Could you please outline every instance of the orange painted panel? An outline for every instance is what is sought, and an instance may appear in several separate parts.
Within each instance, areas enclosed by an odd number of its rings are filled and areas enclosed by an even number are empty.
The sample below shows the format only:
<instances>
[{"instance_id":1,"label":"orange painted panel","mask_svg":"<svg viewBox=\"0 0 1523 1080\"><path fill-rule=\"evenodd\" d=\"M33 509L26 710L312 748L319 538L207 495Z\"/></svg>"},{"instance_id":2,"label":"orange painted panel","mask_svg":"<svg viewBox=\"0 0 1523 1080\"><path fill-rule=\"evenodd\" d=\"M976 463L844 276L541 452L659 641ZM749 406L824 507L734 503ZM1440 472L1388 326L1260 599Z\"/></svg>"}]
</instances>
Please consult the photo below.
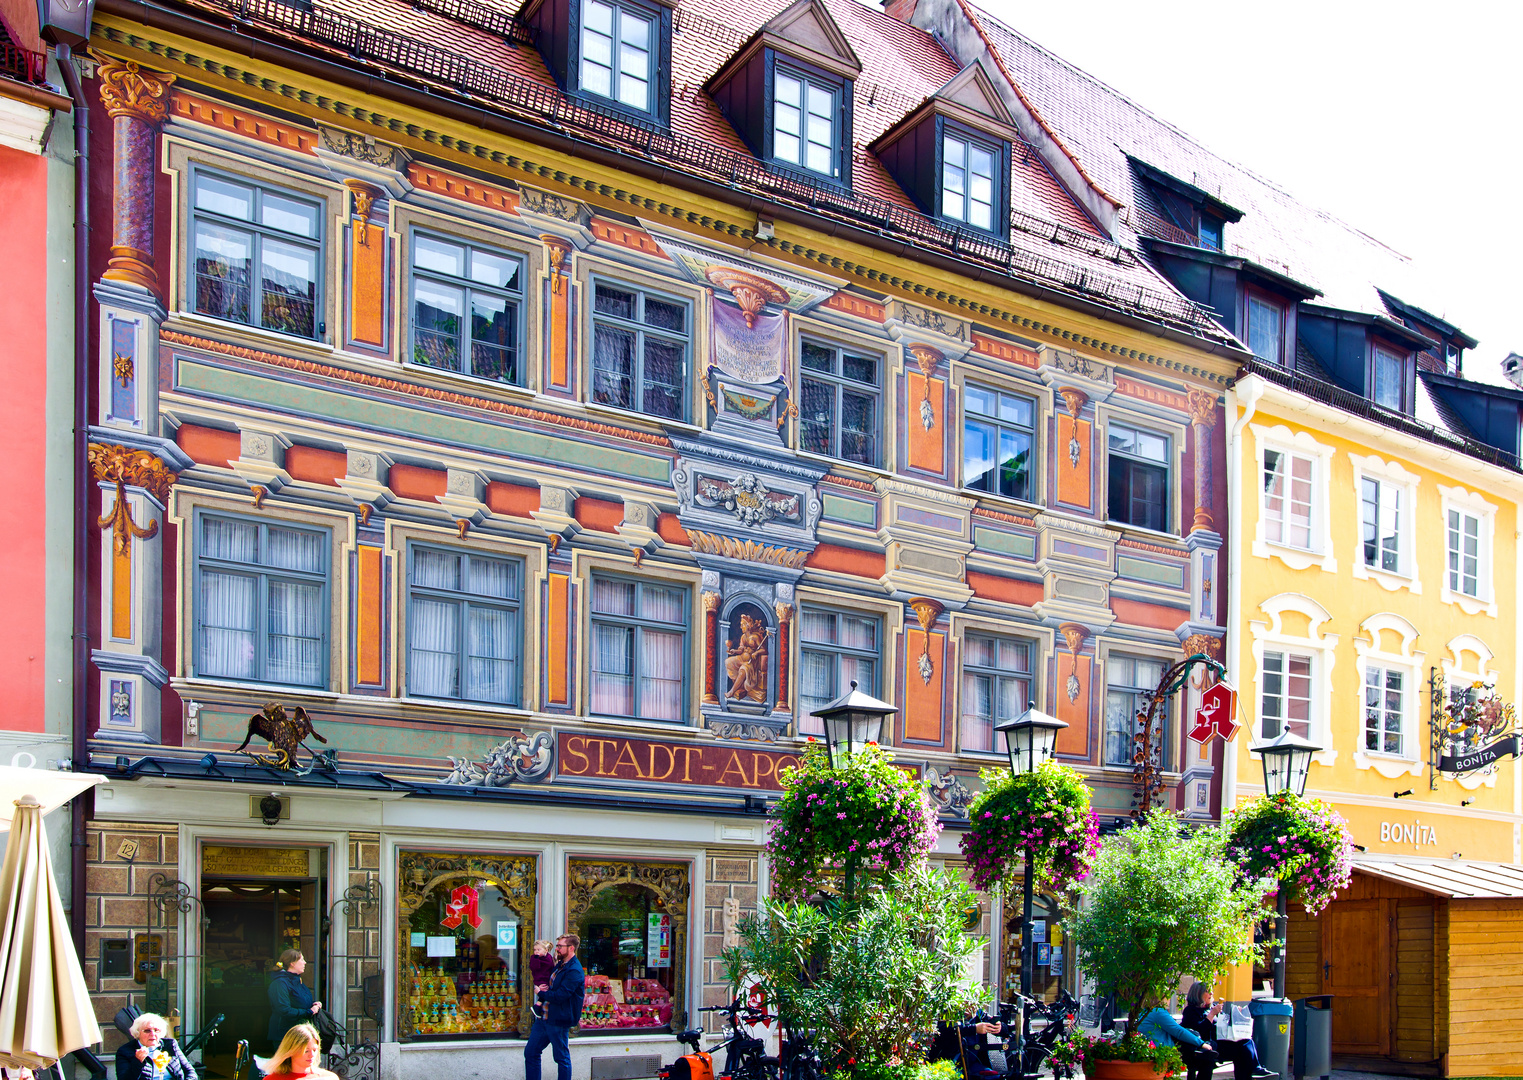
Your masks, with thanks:
<instances>
[{"instance_id":1,"label":"orange painted panel","mask_svg":"<svg viewBox=\"0 0 1523 1080\"><path fill-rule=\"evenodd\" d=\"M1089 756L1089 720L1093 658L1085 656L1073 657L1059 652L1056 661L1056 680L1057 718L1066 722L1070 726L1058 732L1056 748L1058 753ZM1071 701L1067 692L1067 684L1070 670L1078 676L1080 689L1077 697Z\"/></svg>"},{"instance_id":2,"label":"orange painted panel","mask_svg":"<svg viewBox=\"0 0 1523 1080\"><path fill-rule=\"evenodd\" d=\"M922 372L910 371L906 377L909 400L905 422L908 430L908 449L909 465L914 468L938 474L944 471L945 395L945 381L940 379L928 379ZM928 399L932 408L933 426L927 431L921 416L921 403Z\"/></svg>"},{"instance_id":3,"label":"orange painted panel","mask_svg":"<svg viewBox=\"0 0 1523 1080\"><path fill-rule=\"evenodd\" d=\"M131 542L125 552L116 551L113 544L112 575L112 623L111 636L116 639L130 639L132 635L132 563Z\"/></svg>"},{"instance_id":4,"label":"orange painted panel","mask_svg":"<svg viewBox=\"0 0 1523 1080\"><path fill-rule=\"evenodd\" d=\"M322 484L336 486L338 478L345 476L347 472L347 457L345 453L301 445L294 445L287 449L284 459L286 471L295 479Z\"/></svg>"},{"instance_id":5,"label":"orange painted panel","mask_svg":"<svg viewBox=\"0 0 1523 1080\"><path fill-rule=\"evenodd\" d=\"M927 632L917 627L906 630L905 709L903 723L903 738L941 744L944 737L942 729L946 651L945 634L933 632L929 634L929 646L927 650ZM917 659L928 650L934 671L929 682L921 678Z\"/></svg>"},{"instance_id":6,"label":"orange painted panel","mask_svg":"<svg viewBox=\"0 0 1523 1080\"><path fill-rule=\"evenodd\" d=\"M583 497L576 500L573 515L582 526L591 530L605 532L614 532L623 521L624 503Z\"/></svg>"},{"instance_id":7,"label":"orange painted panel","mask_svg":"<svg viewBox=\"0 0 1523 1080\"><path fill-rule=\"evenodd\" d=\"M239 432L229 431L188 424L179 427L176 433L176 443L195 463L203 465L213 465L225 468L241 456L241 446Z\"/></svg>"},{"instance_id":8,"label":"orange painted panel","mask_svg":"<svg viewBox=\"0 0 1523 1080\"><path fill-rule=\"evenodd\" d=\"M568 330L568 293L572 286L569 277L556 274L553 270L548 331L549 335L550 357L549 386L563 388L569 387Z\"/></svg>"},{"instance_id":9,"label":"orange painted panel","mask_svg":"<svg viewBox=\"0 0 1523 1080\"><path fill-rule=\"evenodd\" d=\"M356 223L352 231L351 250L351 335L354 341L381 346L385 344L384 325L385 260L386 250L385 232L382 226L366 223Z\"/></svg>"},{"instance_id":10,"label":"orange painted panel","mask_svg":"<svg viewBox=\"0 0 1523 1080\"><path fill-rule=\"evenodd\" d=\"M1055 459L1058 472L1057 484L1059 501L1071 506L1089 508L1092 504L1092 484L1091 471L1093 430L1090 421L1077 420L1060 411L1056 418ZM1070 455L1071 439L1076 438L1081 449L1076 464Z\"/></svg>"},{"instance_id":11,"label":"orange painted panel","mask_svg":"<svg viewBox=\"0 0 1523 1080\"><path fill-rule=\"evenodd\" d=\"M1043 599L1044 593L1043 585L1039 582L1027 581L968 570L966 574L966 583L978 597L1010 603L1031 606Z\"/></svg>"},{"instance_id":12,"label":"orange painted panel","mask_svg":"<svg viewBox=\"0 0 1523 1080\"><path fill-rule=\"evenodd\" d=\"M363 545L358 548L357 617L356 627L357 681L362 684L379 685L383 683L383 649L382 645L384 596L383 583L383 552L379 546Z\"/></svg>"},{"instance_id":13,"label":"orange painted panel","mask_svg":"<svg viewBox=\"0 0 1523 1080\"><path fill-rule=\"evenodd\" d=\"M568 610L569 576L564 574L550 574L548 587L547 650L547 700L549 704L569 705L568 648Z\"/></svg>"},{"instance_id":14,"label":"orange painted panel","mask_svg":"<svg viewBox=\"0 0 1523 1080\"><path fill-rule=\"evenodd\" d=\"M540 508L540 495L539 488L494 481L489 483L486 490L485 501L493 513L509 516L526 517Z\"/></svg>"},{"instance_id":15,"label":"orange painted panel","mask_svg":"<svg viewBox=\"0 0 1523 1080\"><path fill-rule=\"evenodd\" d=\"M1188 609L1171 607L1112 597L1111 606L1112 610L1120 621L1132 625L1172 631L1189 618Z\"/></svg>"},{"instance_id":16,"label":"orange painted panel","mask_svg":"<svg viewBox=\"0 0 1523 1080\"><path fill-rule=\"evenodd\" d=\"M819 544L806 560L805 565L811 568L841 572L865 577L880 578L885 573L886 561L884 553L868 551L832 544Z\"/></svg>"},{"instance_id":17,"label":"orange painted panel","mask_svg":"<svg viewBox=\"0 0 1523 1080\"><path fill-rule=\"evenodd\" d=\"M447 491L447 475L445 471L395 463L388 471L388 483L393 492L402 498L430 501L435 501Z\"/></svg>"},{"instance_id":18,"label":"orange painted panel","mask_svg":"<svg viewBox=\"0 0 1523 1080\"><path fill-rule=\"evenodd\" d=\"M668 543L680 546L691 547L691 541L686 532L681 526L677 515L669 513L661 513L658 517L657 527L656 531L661 538Z\"/></svg>"}]
</instances>

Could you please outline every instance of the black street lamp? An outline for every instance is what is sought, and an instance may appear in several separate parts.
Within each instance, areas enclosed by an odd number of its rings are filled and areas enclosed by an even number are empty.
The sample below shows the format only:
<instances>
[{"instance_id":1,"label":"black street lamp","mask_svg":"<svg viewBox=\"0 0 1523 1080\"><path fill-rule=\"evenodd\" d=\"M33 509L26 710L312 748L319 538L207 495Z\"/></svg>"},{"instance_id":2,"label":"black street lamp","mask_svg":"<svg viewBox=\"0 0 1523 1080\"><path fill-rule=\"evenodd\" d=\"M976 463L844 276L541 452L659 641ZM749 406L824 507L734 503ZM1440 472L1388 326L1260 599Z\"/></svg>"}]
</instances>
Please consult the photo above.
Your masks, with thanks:
<instances>
[{"instance_id":1,"label":"black street lamp","mask_svg":"<svg viewBox=\"0 0 1523 1080\"><path fill-rule=\"evenodd\" d=\"M1287 792L1303 797L1313 755L1323 748L1296 735L1287 728L1276 738L1251 746L1250 751L1260 755L1265 779L1266 796ZM1278 942L1274 967L1274 992L1276 998L1284 999L1286 986L1286 939L1288 932L1288 917L1286 893L1282 884L1277 890L1276 934Z\"/></svg>"},{"instance_id":2,"label":"black street lamp","mask_svg":"<svg viewBox=\"0 0 1523 1080\"><path fill-rule=\"evenodd\" d=\"M885 719L898 711L896 707L859 690L857 681L853 680L848 692L811 714L823 721L830 764L833 769L846 768L854 756L862 752L868 744L881 742Z\"/></svg>"},{"instance_id":3,"label":"black street lamp","mask_svg":"<svg viewBox=\"0 0 1523 1080\"><path fill-rule=\"evenodd\" d=\"M1054 757L1057 734L1069 724L1031 707L1019 717L997 724L994 730L1005 734L1012 776L1017 777L1034 772L1044 762ZM1021 995L1028 1000L1032 993L1033 967L1032 919L1033 911L1033 871L1034 851L1028 846L1024 854L1023 907L1021 957ZM1024 1070L1024 1050L1030 1036L1030 1010L1027 1001L1023 1000L1020 1038L1016 1049L1017 1059Z\"/></svg>"}]
</instances>

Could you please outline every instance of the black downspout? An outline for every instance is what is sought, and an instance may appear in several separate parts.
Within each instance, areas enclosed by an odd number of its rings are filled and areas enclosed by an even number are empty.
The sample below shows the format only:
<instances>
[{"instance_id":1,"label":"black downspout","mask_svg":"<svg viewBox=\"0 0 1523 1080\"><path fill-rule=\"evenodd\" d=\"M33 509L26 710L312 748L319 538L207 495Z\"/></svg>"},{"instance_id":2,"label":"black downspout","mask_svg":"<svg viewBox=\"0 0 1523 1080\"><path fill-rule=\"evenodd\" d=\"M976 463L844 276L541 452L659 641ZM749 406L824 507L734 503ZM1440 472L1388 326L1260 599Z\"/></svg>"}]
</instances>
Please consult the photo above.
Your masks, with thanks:
<instances>
[{"instance_id":1,"label":"black downspout","mask_svg":"<svg viewBox=\"0 0 1523 1080\"><path fill-rule=\"evenodd\" d=\"M54 52L72 103L75 150L74 297L73 565L72 666L72 759L75 772L87 769L87 702L89 641L87 589L88 581L88 471L89 383L89 183L90 141L89 106L74 65L70 45L58 44ZM71 801L71 869L70 914L71 932L77 956L83 962L86 956L86 820L93 807L93 795L87 792Z\"/></svg>"}]
</instances>

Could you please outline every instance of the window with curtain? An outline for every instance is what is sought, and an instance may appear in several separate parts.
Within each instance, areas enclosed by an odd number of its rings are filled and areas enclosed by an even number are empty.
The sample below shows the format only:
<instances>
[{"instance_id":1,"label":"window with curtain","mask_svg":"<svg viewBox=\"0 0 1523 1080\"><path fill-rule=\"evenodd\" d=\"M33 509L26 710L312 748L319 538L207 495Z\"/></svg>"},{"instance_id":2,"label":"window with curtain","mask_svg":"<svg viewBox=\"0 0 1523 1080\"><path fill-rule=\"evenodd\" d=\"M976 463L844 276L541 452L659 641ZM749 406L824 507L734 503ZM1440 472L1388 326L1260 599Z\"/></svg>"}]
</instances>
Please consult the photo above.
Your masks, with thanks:
<instances>
[{"instance_id":1,"label":"window with curtain","mask_svg":"<svg viewBox=\"0 0 1523 1080\"><path fill-rule=\"evenodd\" d=\"M1361 499L1362 559L1365 566L1387 572L1402 574L1406 573L1406 561L1402 549L1401 532L1402 528L1401 487L1375 478L1365 477L1360 480Z\"/></svg>"},{"instance_id":2,"label":"window with curtain","mask_svg":"<svg viewBox=\"0 0 1523 1080\"><path fill-rule=\"evenodd\" d=\"M1124 656L1110 656L1106 665L1107 687L1105 710L1104 765L1132 767L1137 749L1136 739L1139 733L1137 714L1146 708L1145 696L1154 690L1166 667L1162 661ZM1166 705L1161 719L1165 762L1168 754L1168 711Z\"/></svg>"},{"instance_id":3,"label":"window with curtain","mask_svg":"<svg viewBox=\"0 0 1523 1080\"><path fill-rule=\"evenodd\" d=\"M1447 516L1447 542L1449 587L1451 591L1473 597L1480 597L1484 572L1482 553L1482 522L1479 516L1460 510L1449 510Z\"/></svg>"},{"instance_id":4,"label":"window with curtain","mask_svg":"<svg viewBox=\"0 0 1523 1080\"><path fill-rule=\"evenodd\" d=\"M1254 295L1249 295L1247 302L1247 343L1251 351L1263 361L1283 366L1285 361L1283 350L1284 332L1284 309L1280 306Z\"/></svg>"},{"instance_id":5,"label":"window with curtain","mask_svg":"<svg viewBox=\"0 0 1523 1080\"><path fill-rule=\"evenodd\" d=\"M806 607L802 611L800 629L801 669L799 679L800 710L799 731L803 734L824 735L823 721L811 714L846 692L854 680L860 689L873 696L880 696L878 681L880 622L876 617Z\"/></svg>"},{"instance_id":6,"label":"window with curtain","mask_svg":"<svg viewBox=\"0 0 1523 1080\"><path fill-rule=\"evenodd\" d=\"M1276 738L1287 729L1303 739L1310 739L1311 696L1313 661L1312 655L1284 651L1266 651L1262 663L1261 720L1261 735L1265 740Z\"/></svg>"},{"instance_id":7,"label":"window with curtain","mask_svg":"<svg viewBox=\"0 0 1523 1080\"><path fill-rule=\"evenodd\" d=\"M1403 714L1405 706L1406 674L1403 670L1372 665L1366 667L1363 732L1364 750L1401 756L1405 755Z\"/></svg>"},{"instance_id":8,"label":"window with curtain","mask_svg":"<svg viewBox=\"0 0 1523 1080\"><path fill-rule=\"evenodd\" d=\"M1314 464L1310 457L1266 447L1264 452L1263 499L1265 538L1270 542L1310 551L1312 545L1312 503Z\"/></svg>"},{"instance_id":9,"label":"window with curtain","mask_svg":"<svg viewBox=\"0 0 1523 1080\"><path fill-rule=\"evenodd\" d=\"M970 384L964 389L964 484L969 488L1024 500L1032 498L1032 488L1035 402L1028 398Z\"/></svg>"},{"instance_id":10,"label":"window with curtain","mask_svg":"<svg viewBox=\"0 0 1523 1080\"><path fill-rule=\"evenodd\" d=\"M961 734L960 748L965 751L1007 753L1006 736L993 730L999 723L1019 717L1031 705L1031 645L1026 642L980 634L967 634L964 641Z\"/></svg>"},{"instance_id":11,"label":"window with curtain","mask_svg":"<svg viewBox=\"0 0 1523 1080\"><path fill-rule=\"evenodd\" d=\"M773 126L773 156L775 160L833 177L838 176L836 123L841 92L841 86L778 64L774 76Z\"/></svg>"},{"instance_id":12,"label":"window with curtain","mask_svg":"<svg viewBox=\"0 0 1523 1080\"><path fill-rule=\"evenodd\" d=\"M592 398L594 402L659 418L681 420L685 418L687 367L691 333L688 303L654 295L635 288L599 281L594 283L593 321Z\"/></svg>"},{"instance_id":13,"label":"window with curtain","mask_svg":"<svg viewBox=\"0 0 1523 1080\"><path fill-rule=\"evenodd\" d=\"M1407 407L1411 378L1407 357L1377 346L1373 351L1373 399L1377 404L1396 411L1410 411Z\"/></svg>"},{"instance_id":14,"label":"window with curtain","mask_svg":"<svg viewBox=\"0 0 1523 1080\"><path fill-rule=\"evenodd\" d=\"M512 384L520 384L519 335L522 265L518 257L472 244L415 232L412 245L412 362Z\"/></svg>"},{"instance_id":15,"label":"window with curtain","mask_svg":"<svg viewBox=\"0 0 1523 1080\"><path fill-rule=\"evenodd\" d=\"M881 356L804 338L801 343L800 447L805 451L870 466L877 466Z\"/></svg>"},{"instance_id":16,"label":"window with curtain","mask_svg":"<svg viewBox=\"0 0 1523 1080\"><path fill-rule=\"evenodd\" d=\"M321 687L325 682L328 629L331 617L327 598L330 538L328 532L210 514L198 517L196 538L195 667L197 675L296 686Z\"/></svg>"},{"instance_id":17,"label":"window with curtain","mask_svg":"<svg viewBox=\"0 0 1523 1080\"><path fill-rule=\"evenodd\" d=\"M1109 468L1109 515L1112 520L1158 531L1166 531L1168 527L1169 481L1169 440L1167 436L1113 422L1108 428Z\"/></svg>"},{"instance_id":18,"label":"window with curtain","mask_svg":"<svg viewBox=\"0 0 1523 1080\"><path fill-rule=\"evenodd\" d=\"M411 695L513 705L520 703L521 623L521 562L420 545L409 548L408 599L408 691Z\"/></svg>"},{"instance_id":19,"label":"window with curtain","mask_svg":"<svg viewBox=\"0 0 1523 1080\"><path fill-rule=\"evenodd\" d=\"M592 714L681 722L687 718L686 669L688 630L688 590L682 587L596 575L591 582L591 611L590 705Z\"/></svg>"},{"instance_id":20,"label":"window with curtain","mask_svg":"<svg viewBox=\"0 0 1523 1080\"><path fill-rule=\"evenodd\" d=\"M321 203L276 188L197 170L192 176L191 235L193 267L193 307L197 313L306 338L316 338L320 331L318 308L322 261Z\"/></svg>"},{"instance_id":21,"label":"window with curtain","mask_svg":"<svg viewBox=\"0 0 1523 1080\"><path fill-rule=\"evenodd\" d=\"M654 111L653 90L656 63L658 26L656 14L630 3L609 3L602 0L589 0L581 6L580 84L582 90L612 100L637 111L650 112Z\"/></svg>"}]
</instances>

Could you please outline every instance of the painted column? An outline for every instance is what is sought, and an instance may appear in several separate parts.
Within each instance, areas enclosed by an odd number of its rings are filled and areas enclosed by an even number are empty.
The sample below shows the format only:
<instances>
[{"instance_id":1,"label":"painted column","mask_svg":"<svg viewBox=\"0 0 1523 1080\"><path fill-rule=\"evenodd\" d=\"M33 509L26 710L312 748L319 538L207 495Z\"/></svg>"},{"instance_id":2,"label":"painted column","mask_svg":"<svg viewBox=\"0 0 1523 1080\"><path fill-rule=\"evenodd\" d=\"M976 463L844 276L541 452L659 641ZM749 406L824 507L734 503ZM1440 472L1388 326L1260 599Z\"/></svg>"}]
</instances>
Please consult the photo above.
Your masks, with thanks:
<instances>
[{"instance_id":1,"label":"painted column","mask_svg":"<svg viewBox=\"0 0 1523 1080\"><path fill-rule=\"evenodd\" d=\"M1212 492L1211 449L1208 441L1217 422L1217 396L1199 388L1188 391L1188 400L1193 438L1194 462L1194 515L1190 531L1214 528L1210 509Z\"/></svg>"},{"instance_id":2,"label":"painted column","mask_svg":"<svg viewBox=\"0 0 1523 1080\"><path fill-rule=\"evenodd\" d=\"M780 601L775 603L774 608L778 620L777 637L778 644L777 661L776 701L773 710L774 715L788 716L791 712L789 686L790 669L791 637L790 633L793 610L792 604Z\"/></svg>"},{"instance_id":3,"label":"painted column","mask_svg":"<svg viewBox=\"0 0 1523 1080\"><path fill-rule=\"evenodd\" d=\"M102 103L113 122L115 195L112 242L105 279L131 283L158 294L159 284L153 261L157 130L166 118L173 76L142 70L135 62L108 60L97 68Z\"/></svg>"},{"instance_id":4,"label":"painted column","mask_svg":"<svg viewBox=\"0 0 1523 1080\"><path fill-rule=\"evenodd\" d=\"M704 591L701 595L705 618L705 659L703 704L719 705L717 680L718 676L719 632L719 614L720 594L712 591Z\"/></svg>"}]
</instances>

